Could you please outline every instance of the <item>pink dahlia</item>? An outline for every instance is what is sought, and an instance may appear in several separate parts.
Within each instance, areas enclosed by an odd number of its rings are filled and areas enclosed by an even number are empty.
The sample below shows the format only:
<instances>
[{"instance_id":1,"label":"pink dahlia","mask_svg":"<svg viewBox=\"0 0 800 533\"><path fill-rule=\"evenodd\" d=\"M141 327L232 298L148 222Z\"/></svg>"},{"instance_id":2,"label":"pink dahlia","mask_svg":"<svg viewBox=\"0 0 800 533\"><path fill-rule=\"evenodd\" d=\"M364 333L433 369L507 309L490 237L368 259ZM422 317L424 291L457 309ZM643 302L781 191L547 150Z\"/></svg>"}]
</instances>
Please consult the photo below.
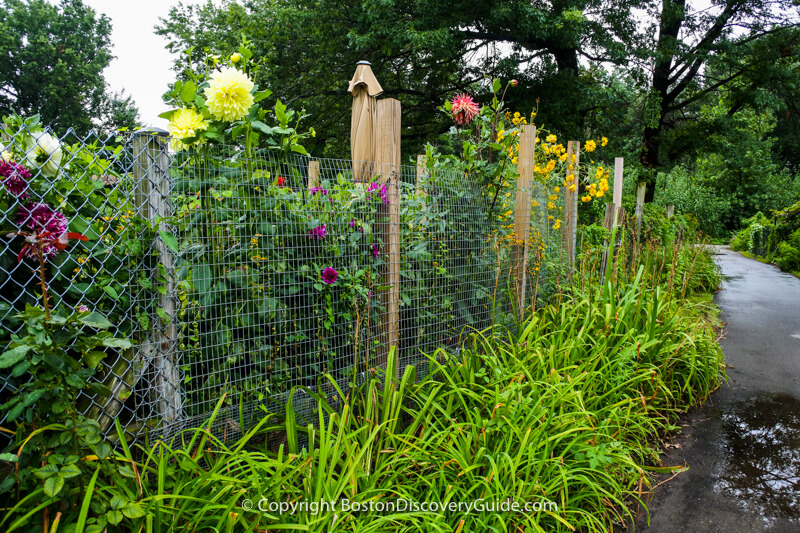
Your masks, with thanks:
<instances>
[{"instance_id":1,"label":"pink dahlia","mask_svg":"<svg viewBox=\"0 0 800 533\"><path fill-rule=\"evenodd\" d=\"M471 96L463 93L456 95L451 101L452 106L451 111L451 115L454 121L460 125L466 125L473 121L477 115L480 109L478 105Z\"/></svg>"},{"instance_id":2,"label":"pink dahlia","mask_svg":"<svg viewBox=\"0 0 800 533\"><path fill-rule=\"evenodd\" d=\"M29 196L26 191L28 187L28 181L31 177L30 172L24 166L11 162L0 160L0 175L3 185L10 194L22 200L26 200Z\"/></svg>"},{"instance_id":3,"label":"pink dahlia","mask_svg":"<svg viewBox=\"0 0 800 533\"><path fill-rule=\"evenodd\" d=\"M29 203L19 208L17 215L17 224L32 231L30 239L43 243L41 249L46 256L55 256L58 252L59 248L56 244L67 240L68 219L61 213L54 210L45 203ZM32 258L36 258L36 252L31 248L26 248L26 255Z\"/></svg>"},{"instance_id":4,"label":"pink dahlia","mask_svg":"<svg viewBox=\"0 0 800 533\"><path fill-rule=\"evenodd\" d=\"M327 232L325 223L312 229L308 233L311 238L322 239L326 236Z\"/></svg>"},{"instance_id":5,"label":"pink dahlia","mask_svg":"<svg viewBox=\"0 0 800 533\"><path fill-rule=\"evenodd\" d=\"M335 283L337 279L338 273L334 268L328 267L322 271L321 277L323 282L327 284L331 284Z\"/></svg>"}]
</instances>

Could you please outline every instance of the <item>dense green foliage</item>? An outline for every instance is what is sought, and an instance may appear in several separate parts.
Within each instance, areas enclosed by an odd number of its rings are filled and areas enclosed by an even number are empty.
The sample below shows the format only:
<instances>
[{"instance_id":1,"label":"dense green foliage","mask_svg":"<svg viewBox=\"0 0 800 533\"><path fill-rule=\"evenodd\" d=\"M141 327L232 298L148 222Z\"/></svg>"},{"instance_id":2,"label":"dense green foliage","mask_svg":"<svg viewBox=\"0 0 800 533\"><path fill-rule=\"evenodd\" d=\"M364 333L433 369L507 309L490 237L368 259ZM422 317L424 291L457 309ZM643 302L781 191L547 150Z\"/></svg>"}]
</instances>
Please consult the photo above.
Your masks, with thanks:
<instances>
[{"instance_id":1,"label":"dense green foliage","mask_svg":"<svg viewBox=\"0 0 800 533\"><path fill-rule=\"evenodd\" d=\"M89 532L117 523L122 530L172 531L179 528L250 531L299 525L312 531L328 531L334 522L342 531L441 531L527 528L533 531L608 531L627 520L641 503L652 472L669 469L657 466L658 452L653 440L673 429L676 414L704 398L720 383L722 355L702 309L676 296L678 278L691 279L696 272L688 268L683 275L670 267L672 256L704 253L698 247L676 244L659 253L642 253L639 267L622 256L608 266L605 285L587 278L584 287L572 287L571 296L535 311L513 330L501 325L470 335L458 353L435 352L420 369L421 380L411 366L396 372L397 358L391 354L385 374L379 373L360 388L346 393L330 380L336 391L326 396L308 388L319 409L311 421L300 418L289 399L285 417L266 416L239 440L225 444L206 428L188 431L170 443L117 448L108 458L99 457L81 474L84 492L71 493L80 503L61 506L61 526L86 525ZM383 512L352 509L355 505L402 500L437 503L507 501L538 503L537 512L460 512L451 510ZM9 531L42 525L43 509L54 508L62 498L49 498L40 489L17 504L0 524ZM270 503L333 501L336 507L262 513ZM597 260L596 252L585 251L586 265ZM34 499L42 505L31 515Z\"/></svg>"},{"instance_id":2,"label":"dense green foliage","mask_svg":"<svg viewBox=\"0 0 800 533\"><path fill-rule=\"evenodd\" d=\"M760 212L754 216L743 221L743 228L731 239L731 248L738 251L743 251L773 263L783 270L800 275L800 202L779 211L774 211L772 217L768 217Z\"/></svg>"},{"instance_id":3,"label":"dense green foliage","mask_svg":"<svg viewBox=\"0 0 800 533\"><path fill-rule=\"evenodd\" d=\"M111 24L106 16L97 14L80 0L63 0L57 4L43 0L3 0L0 4L0 114L40 115L43 121L60 133L72 127L81 134L86 134L93 126L100 126L112 133L119 127L134 127L138 121L138 112L128 96L108 93L102 72L112 59L110 38Z\"/></svg>"}]
</instances>

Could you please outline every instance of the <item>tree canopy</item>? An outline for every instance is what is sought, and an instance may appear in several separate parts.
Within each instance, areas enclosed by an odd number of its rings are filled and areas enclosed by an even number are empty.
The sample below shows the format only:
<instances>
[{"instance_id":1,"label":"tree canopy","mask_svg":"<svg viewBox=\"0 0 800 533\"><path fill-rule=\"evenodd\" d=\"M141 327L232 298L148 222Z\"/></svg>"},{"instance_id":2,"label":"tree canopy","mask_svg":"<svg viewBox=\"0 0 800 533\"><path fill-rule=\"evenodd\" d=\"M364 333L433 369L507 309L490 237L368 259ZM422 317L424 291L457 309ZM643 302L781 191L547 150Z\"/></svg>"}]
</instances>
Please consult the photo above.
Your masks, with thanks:
<instances>
[{"instance_id":1,"label":"tree canopy","mask_svg":"<svg viewBox=\"0 0 800 533\"><path fill-rule=\"evenodd\" d=\"M60 132L72 127L81 134L96 126L102 126L105 118L114 117L110 124L133 126L139 117L131 99L108 93L103 72L112 59L110 36L111 26L109 19L78 0L62 0L57 6L44 0L0 0L0 114L18 113L24 115L40 114L42 122Z\"/></svg>"}]
</instances>

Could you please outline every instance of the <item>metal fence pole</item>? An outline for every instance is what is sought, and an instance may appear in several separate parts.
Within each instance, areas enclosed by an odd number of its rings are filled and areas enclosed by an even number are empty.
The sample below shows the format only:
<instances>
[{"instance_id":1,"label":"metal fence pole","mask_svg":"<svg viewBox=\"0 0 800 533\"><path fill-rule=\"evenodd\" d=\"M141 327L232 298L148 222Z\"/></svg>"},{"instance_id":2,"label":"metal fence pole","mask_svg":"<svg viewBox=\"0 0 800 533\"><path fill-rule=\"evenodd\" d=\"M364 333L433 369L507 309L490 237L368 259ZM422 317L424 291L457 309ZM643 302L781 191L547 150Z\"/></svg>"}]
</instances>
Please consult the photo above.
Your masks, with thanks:
<instances>
[{"instance_id":1,"label":"metal fence pole","mask_svg":"<svg viewBox=\"0 0 800 533\"><path fill-rule=\"evenodd\" d=\"M155 373L154 380L157 408L164 424L168 426L180 418L183 404L180 386L181 382L178 363L175 282L173 272L173 254L160 234L170 232L163 220L171 215L170 200L169 163L167 148L166 132L141 131L133 136L133 175L135 180L134 201L138 213L159 231L152 244L159 265L152 274L153 282L159 283L157 307L161 310L151 322L151 327L140 346L145 364L149 363Z\"/></svg>"}]
</instances>

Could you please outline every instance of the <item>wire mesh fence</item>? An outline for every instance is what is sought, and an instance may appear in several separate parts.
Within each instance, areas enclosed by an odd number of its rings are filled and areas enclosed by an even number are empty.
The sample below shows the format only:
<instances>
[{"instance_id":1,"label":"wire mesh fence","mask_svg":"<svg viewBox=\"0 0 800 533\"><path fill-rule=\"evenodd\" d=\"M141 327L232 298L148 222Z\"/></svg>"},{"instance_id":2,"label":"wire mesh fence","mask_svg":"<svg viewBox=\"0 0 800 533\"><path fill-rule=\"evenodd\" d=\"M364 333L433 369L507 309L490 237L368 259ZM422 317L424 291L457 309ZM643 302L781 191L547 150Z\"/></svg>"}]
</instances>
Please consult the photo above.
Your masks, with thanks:
<instances>
[{"instance_id":1,"label":"wire mesh fence","mask_svg":"<svg viewBox=\"0 0 800 533\"><path fill-rule=\"evenodd\" d=\"M522 238L511 231L515 219L513 183L499 196L465 174L423 163L372 173L372 164L330 159L313 160L297 155L281 158L268 150L250 151L234 146L208 146L168 155L167 140L153 135L138 135L101 142L97 138L47 137L29 133L3 142L13 149L6 161L31 169L24 195L4 182L1 229L60 222L90 238L48 257L48 283L54 306L85 307L107 315L119 334L135 340L134 349L108 349L96 378L111 392L104 396L85 394L80 410L97 418L105 431L117 420L129 435L171 435L181 428L202 423L224 394L226 401L213 429L224 435L238 432L267 412L281 412L290 400L298 413L310 415L316 402L297 385L329 394L357 383L385 361L389 345L396 345L400 363L416 365L420 374L426 372L427 355L456 347L467 332L510 321L520 280L514 269L514 253L524 247L529 276L526 291L531 299L548 289L564 266L561 257L561 235L546 219L547 192L534 184L530 234ZM7 238L0 241L0 310L5 344L23 325L14 317L26 304L36 305L42 297L34 262L19 258L20 240ZM0 385L0 401L14 394L21 378L5 374Z\"/></svg>"}]
</instances>

